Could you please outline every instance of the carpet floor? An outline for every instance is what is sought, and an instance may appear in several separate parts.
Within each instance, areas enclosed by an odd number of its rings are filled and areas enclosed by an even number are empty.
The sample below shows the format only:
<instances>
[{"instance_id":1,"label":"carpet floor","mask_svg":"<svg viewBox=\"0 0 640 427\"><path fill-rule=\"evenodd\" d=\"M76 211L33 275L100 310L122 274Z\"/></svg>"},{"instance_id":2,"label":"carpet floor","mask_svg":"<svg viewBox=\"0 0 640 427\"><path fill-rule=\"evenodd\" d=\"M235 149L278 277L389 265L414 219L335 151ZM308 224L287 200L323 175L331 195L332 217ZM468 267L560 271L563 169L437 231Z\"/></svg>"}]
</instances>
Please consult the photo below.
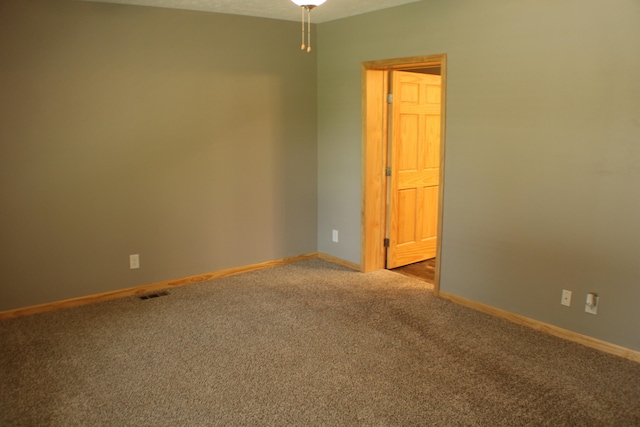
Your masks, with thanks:
<instances>
[{"instance_id":1,"label":"carpet floor","mask_svg":"<svg viewBox=\"0 0 640 427\"><path fill-rule=\"evenodd\" d=\"M436 298L423 281L388 271L361 274L320 260L312 260L168 290L168 295L144 300L131 297L0 322L0 426L282 426L287 425L402 426L423 425L474 426L640 426L640 365L498 319Z\"/></svg>"}]
</instances>

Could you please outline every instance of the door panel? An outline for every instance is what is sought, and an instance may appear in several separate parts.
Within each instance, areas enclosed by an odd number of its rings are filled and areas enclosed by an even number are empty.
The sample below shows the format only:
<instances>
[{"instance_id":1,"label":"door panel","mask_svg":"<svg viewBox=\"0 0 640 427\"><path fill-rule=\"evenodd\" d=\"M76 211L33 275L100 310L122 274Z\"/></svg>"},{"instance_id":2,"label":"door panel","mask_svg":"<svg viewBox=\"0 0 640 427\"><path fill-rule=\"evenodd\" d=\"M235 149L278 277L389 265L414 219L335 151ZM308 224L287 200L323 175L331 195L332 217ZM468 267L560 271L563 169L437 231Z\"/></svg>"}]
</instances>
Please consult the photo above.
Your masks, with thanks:
<instances>
[{"instance_id":1,"label":"door panel","mask_svg":"<svg viewBox=\"0 0 640 427\"><path fill-rule=\"evenodd\" d=\"M387 253L387 268L393 268L435 257L437 237L438 199L440 152L441 76L406 72L394 71L391 78L394 97L390 114L392 118L389 156L391 168L390 186L389 227L389 247Z\"/></svg>"}]
</instances>

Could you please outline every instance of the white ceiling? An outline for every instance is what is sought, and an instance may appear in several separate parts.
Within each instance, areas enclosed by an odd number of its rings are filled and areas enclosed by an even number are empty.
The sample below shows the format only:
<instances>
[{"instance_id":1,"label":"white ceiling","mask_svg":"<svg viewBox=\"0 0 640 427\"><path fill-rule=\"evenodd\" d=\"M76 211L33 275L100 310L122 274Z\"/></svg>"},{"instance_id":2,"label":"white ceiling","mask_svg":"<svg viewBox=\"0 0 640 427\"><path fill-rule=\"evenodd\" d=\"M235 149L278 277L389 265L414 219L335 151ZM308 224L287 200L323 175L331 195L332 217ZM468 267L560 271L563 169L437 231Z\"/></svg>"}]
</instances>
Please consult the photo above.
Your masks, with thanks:
<instances>
[{"instance_id":1,"label":"white ceiling","mask_svg":"<svg viewBox=\"0 0 640 427\"><path fill-rule=\"evenodd\" d=\"M289 0L81 0L87 1L158 7L202 11L252 16L276 19L297 21L301 19L300 8ZM312 15L312 22L319 23L329 21L414 2L422 0L327 0L325 4L313 10Z\"/></svg>"}]
</instances>

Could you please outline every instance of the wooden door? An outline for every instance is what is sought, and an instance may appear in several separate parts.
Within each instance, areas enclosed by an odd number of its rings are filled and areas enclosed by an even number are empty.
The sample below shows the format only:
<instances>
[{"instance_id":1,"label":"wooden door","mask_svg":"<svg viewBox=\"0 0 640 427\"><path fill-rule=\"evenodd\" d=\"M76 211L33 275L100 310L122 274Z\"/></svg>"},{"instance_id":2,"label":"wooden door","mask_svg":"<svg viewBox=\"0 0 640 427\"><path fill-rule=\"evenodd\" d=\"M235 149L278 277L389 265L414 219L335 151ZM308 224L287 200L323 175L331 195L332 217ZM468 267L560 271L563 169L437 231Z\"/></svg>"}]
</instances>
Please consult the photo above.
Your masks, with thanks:
<instances>
[{"instance_id":1,"label":"wooden door","mask_svg":"<svg viewBox=\"0 0 640 427\"><path fill-rule=\"evenodd\" d=\"M389 156L390 172L390 189L388 213L388 233L387 268L393 268L436 257L440 154L441 92L441 76L398 71L393 71L391 78L391 91L393 95L390 114L392 118Z\"/></svg>"}]
</instances>

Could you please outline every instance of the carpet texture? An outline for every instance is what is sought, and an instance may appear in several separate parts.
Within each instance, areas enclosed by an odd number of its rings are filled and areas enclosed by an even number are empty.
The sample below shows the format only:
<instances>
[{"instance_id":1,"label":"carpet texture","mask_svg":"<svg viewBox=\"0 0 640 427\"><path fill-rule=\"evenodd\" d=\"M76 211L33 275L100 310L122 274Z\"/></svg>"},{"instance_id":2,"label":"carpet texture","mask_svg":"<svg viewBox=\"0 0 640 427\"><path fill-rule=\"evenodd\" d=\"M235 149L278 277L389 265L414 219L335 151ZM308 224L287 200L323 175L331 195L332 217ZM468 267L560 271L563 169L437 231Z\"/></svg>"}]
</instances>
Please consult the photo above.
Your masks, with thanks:
<instances>
[{"instance_id":1,"label":"carpet texture","mask_svg":"<svg viewBox=\"0 0 640 427\"><path fill-rule=\"evenodd\" d=\"M388 271L362 274L317 259L173 289L166 296L144 300L132 297L0 322L0 426L132 426L327 425L400 426L423 425L505 426L535 425L626 426L640 425L640 365L494 318L434 297L422 281Z\"/></svg>"}]
</instances>

